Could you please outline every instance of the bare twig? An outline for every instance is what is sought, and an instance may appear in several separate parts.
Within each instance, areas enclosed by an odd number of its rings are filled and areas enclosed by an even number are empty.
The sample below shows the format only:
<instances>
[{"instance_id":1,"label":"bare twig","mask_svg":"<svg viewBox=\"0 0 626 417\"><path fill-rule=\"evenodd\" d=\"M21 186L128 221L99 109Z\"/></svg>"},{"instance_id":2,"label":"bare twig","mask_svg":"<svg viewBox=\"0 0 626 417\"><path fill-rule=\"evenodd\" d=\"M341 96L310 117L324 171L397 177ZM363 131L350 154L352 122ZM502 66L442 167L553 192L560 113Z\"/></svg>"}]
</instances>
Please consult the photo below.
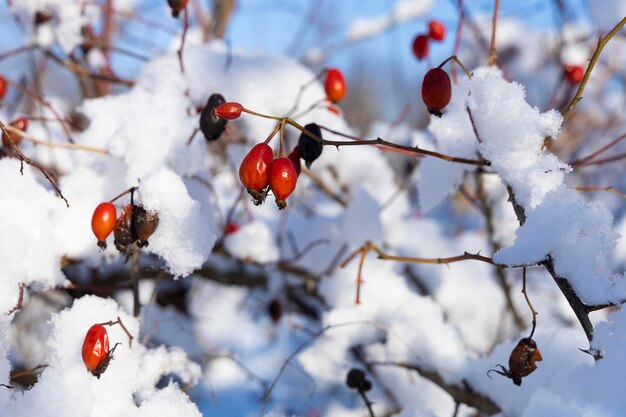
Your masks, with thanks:
<instances>
[{"instance_id":1,"label":"bare twig","mask_svg":"<svg viewBox=\"0 0 626 417\"><path fill-rule=\"evenodd\" d=\"M489 58L488 65L493 66L496 60L496 36L497 20L500 0L495 0L493 15L492 20L492 33L491 38Z\"/></svg>"},{"instance_id":2,"label":"bare twig","mask_svg":"<svg viewBox=\"0 0 626 417\"><path fill-rule=\"evenodd\" d=\"M575 95L570 102L562 114L564 119L568 117L574 108L581 99L586 85L593 69L604 47L622 28L626 23L626 16L606 35L599 38L597 47L591 58L582 80Z\"/></svg>"},{"instance_id":3,"label":"bare twig","mask_svg":"<svg viewBox=\"0 0 626 417\"><path fill-rule=\"evenodd\" d=\"M34 143L40 145L55 148L62 148L80 150L86 151L93 152L106 155L110 155L109 151L103 149L72 143L54 143L45 141L32 136L21 130L11 125L5 125L6 130Z\"/></svg>"},{"instance_id":4,"label":"bare twig","mask_svg":"<svg viewBox=\"0 0 626 417\"><path fill-rule=\"evenodd\" d=\"M525 267L522 269L523 273L523 282L522 293L523 293L530 310L533 318L532 319L532 328L531 332L529 336L531 339L534 334L536 326L536 317L538 313L537 312L534 308L528 296L526 288L526 269Z\"/></svg>"},{"instance_id":5,"label":"bare twig","mask_svg":"<svg viewBox=\"0 0 626 417\"><path fill-rule=\"evenodd\" d=\"M55 190L61 199L65 202L67 207L69 207L69 203L54 180L52 178L45 168L35 161L25 156L13 140L10 134L7 130L5 124L0 121L0 130L2 130L2 133L6 134L9 139L10 143L10 148L15 152L21 163L20 173L23 175L23 167L24 163L25 163L38 169L42 173L52 186Z\"/></svg>"}]
</instances>

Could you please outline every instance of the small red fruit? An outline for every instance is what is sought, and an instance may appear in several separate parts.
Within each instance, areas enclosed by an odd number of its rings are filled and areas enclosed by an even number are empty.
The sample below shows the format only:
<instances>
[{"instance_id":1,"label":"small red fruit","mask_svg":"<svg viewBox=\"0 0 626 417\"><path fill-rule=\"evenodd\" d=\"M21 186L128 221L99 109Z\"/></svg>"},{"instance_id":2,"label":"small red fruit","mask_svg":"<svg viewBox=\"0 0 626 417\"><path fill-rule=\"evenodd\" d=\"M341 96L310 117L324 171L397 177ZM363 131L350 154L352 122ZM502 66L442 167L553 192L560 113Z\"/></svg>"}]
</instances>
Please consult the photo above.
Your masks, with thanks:
<instances>
[{"instance_id":1,"label":"small red fruit","mask_svg":"<svg viewBox=\"0 0 626 417\"><path fill-rule=\"evenodd\" d=\"M112 354L117 346L117 343L112 350L109 349L109 343L108 334L105 328L102 324L94 324L88 331L85 337L82 348L82 356L84 364L91 373L98 378L107 368L111 359L113 358Z\"/></svg>"},{"instance_id":2,"label":"small red fruit","mask_svg":"<svg viewBox=\"0 0 626 417\"><path fill-rule=\"evenodd\" d=\"M10 123L11 126L16 128L22 131L26 131L28 128L28 119L25 117L21 117ZM16 145L20 143L23 138L19 135L11 132L11 137ZM4 132L2 136L2 141L5 146L10 147L11 143L9 138Z\"/></svg>"},{"instance_id":3,"label":"small red fruit","mask_svg":"<svg viewBox=\"0 0 626 417\"><path fill-rule=\"evenodd\" d=\"M412 49L414 54L418 60L422 60L428 55L429 47L429 37L426 35L419 35L415 37L412 45Z\"/></svg>"},{"instance_id":4,"label":"small red fruit","mask_svg":"<svg viewBox=\"0 0 626 417\"><path fill-rule=\"evenodd\" d=\"M429 31L429 37L436 41L443 41L446 33L446 29L444 25L440 21L436 20L431 20L428 25Z\"/></svg>"},{"instance_id":5,"label":"small red fruit","mask_svg":"<svg viewBox=\"0 0 626 417\"><path fill-rule=\"evenodd\" d=\"M235 233L240 229L239 225L236 223L230 221L226 224L225 229L225 234L228 235Z\"/></svg>"},{"instance_id":6,"label":"small red fruit","mask_svg":"<svg viewBox=\"0 0 626 417\"><path fill-rule=\"evenodd\" d=\"M277 206L282 210L287 206L286 199L295 190L297 179L297 173L295 168L291 161L288 158L282 157L273 160L270 166L269 173L269 185L275 197Z\"/></svg>"},{"instance_id":7,"label":"small red fruit","mask_svg":"<svg viewBox=\"0 0 626 417\"><path fill-rule=\"evenodd\" d=\"M564 65L563 70L565 77L570 84L573 85L579 84L582 80L584 76L584 72L582 67L577 65Z\"/></svg>"},{"instance_id":8,"label":"small red fruit","mask_svg":"<svg viewBox=\"0 0 626 417\"><path fill-rule=\"evenodd\" d=\"M347 86L346 82L342 73L339 69L333 68L329 68L326 73L325 86L325 91L328 99L332 102L337 102L344 98L346 94L347 90Z\"/></svg>"},{"instance_id":9,"label":"small red fruit","mask_svg":"<svg viewBox=\"0 0 626 417\"><path fill-rule=\"evenodd\" d=\"M227 102L217 106L214 111L216 116L225 119L230 120L239 118L243 110L243 106L239 103L235 102Z\"/></svg>"},{"instance_id":10,"label":"small red fruit","mask_svg":"<svg viewBox=\"0 0 626 417\"><path fill-rule=\"evenodd\" d=\"M0 75L0 100L2 100L6 94L8 89L8 83L4 77Z\"/></svg>"},{"instance_id":11,"label":"small red fruit","mask_svg":"<svg viewBox=\"0 0 626 417\"><path fill-rule=\"evenodd\" d=\"M253 147L243 160L240 166L239 172L239 176L242 183L247 189L252 196L255 204L259 205L265 200L265 190L269 182L269 175L270 167L273 157L273 152L271 147L265 143L259 143Z\"/></svg>"},{"instance_id":12,"label":"small red fruit","mask_svg":"<svg viewBox=\"0 0 626 417\"><path fill-rule=\"evenodd\" d=\"M422 97L425 104L431 114L441 117L442 115L441 110L447 106L451 99L451 81L447 73L442 68L433 68L426 73L422 85Z\"/></svg>"},{"instance_id":13,"label":"small red fruit","mask_svg":"<svg viewBox=\"0 0 626 417\"><path fill-rule=\"evenodd\" d=\"M91 222L92 231L98 240L98 246L103 250L107 248L106 239L115 227L117 214L116 216L116 207L110 202L105 202L98 205L94 211Z\"/></svg>"}]
</instances>

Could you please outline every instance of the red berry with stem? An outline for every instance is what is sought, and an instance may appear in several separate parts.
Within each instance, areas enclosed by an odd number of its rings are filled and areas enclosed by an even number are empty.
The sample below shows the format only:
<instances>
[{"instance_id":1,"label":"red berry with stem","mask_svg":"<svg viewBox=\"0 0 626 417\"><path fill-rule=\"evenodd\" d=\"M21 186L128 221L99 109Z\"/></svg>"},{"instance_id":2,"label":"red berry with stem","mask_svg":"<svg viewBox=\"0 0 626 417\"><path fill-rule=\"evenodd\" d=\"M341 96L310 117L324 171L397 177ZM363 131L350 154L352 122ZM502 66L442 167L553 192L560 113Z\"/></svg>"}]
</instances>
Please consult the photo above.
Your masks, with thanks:
<instances>
[{"instance_id":1,"label":"red berry with stem","mask_svg":"<svg viewBox=\"0 0 626 417\"><path fill-rule=\"evenodd\" d=\"M329 68L326 73L325 84L325 91L328 99L332 102L337 102L341 100L345 97L347 90L347 84L344 77L342 73L339 69L333 68Z\"/></svg>"},{"instance_id":2,"label":"red berry with stem","mask_svg":"<svg viewBox=\"0 0 626 417\"><path fill-rule=\"evenodd\" d=\"M451 99L451 81L447 73L442 68L433 68L426 73L422 85L422 96L424 103L431 114L441 117L442 115L441 111L448 105Z\"/></svg>"},{"instance_id":3,"label":"red berry with stem","mask_svg":"<svg viewBox=\"0 0 626 417\"><path fill-rule=\"evenodd\" d=\"M277 206L282 210L287 206L286 199L295 190L297 179L297 173L295 168L290 159L283 157L272 160L269 171L269 185L275 197Z\"/></svg>"},{"instance_id":4,"label":"red berry with stem","mask_svg":"<svg viewBox=\"0 0 626 417\"><path fill-rule=\"evenodd\" d=\"M440 21L436 20L431 20L428 25L429 30L429 34L428 36L432 39L436 41L443 41L446 33L446 29L444 25Z\"/></svg>"},{"instance_id":5,"label":"red berry with stem","mask_svg":"<svg viewBox=\"0 0 626 417\"><path fill-rule=\"evenodd\" d=\"M107 248L106 239L115 228L116 220L116 207L111 202L105 202L98 205L94 211L91 222L92 231L98 240L98 246L103 249Z\"/></svg>"},{"instance_id":6,"label":"red berry with stem","mask_svg":"<svg viewBox=\"0 0 626 417\"><path fill-rule=\"evenodd\" d=\"M22 131L26 131L28 128L28 119L25 117L21 117L9 123L11 126L16 128ZM16 145L20 143L23 138L19 135L11 132L11 138ZM2 141L5 146L11 146L11 142L8 136L3 131Z\"/></svg>"},{"instance_id":7,"label":"red berry with stem","mask_svg":"<svg viewBox=\"0 0 626 417\"><path fill-rule=\"evenodd\" d=\"M225 119L230 120L239 118L243 110L243 106L239 103L235 102L227 102L217 106L214 111L216 116Z\"/></svg>"},{"instance_id":8,"label":"red berry with stem","mask_svg":"<svg viewBox=\"0 0 626 417\"><path fill-rule=\"evenodd\" d=\"M429 40L428 36L424 35L419 35L414 38L412 48L413 52L419 61L423 59L428 55L429 47L429 43L428 45Z\"/></svg>"},{"instance_id":9,"label":"red berry with stem","mask_svg":"<svg viewBox=\"0 0 626 417\"><path fill-rule=\"evenodd\" d=\"M0 75L0 100L2 100L5 96L7 92L8 88L8 83L4 77Z\"/></svg>"},{"instance_id":10,"label":"red berry with stem","mask_svg":"<svg viewBox=\"0 0 626 417\"><path fill-rule=\"evenodd\" d=\"M563 70L565 77L570 84L573 85L579 84L582 80L584 76L584 72L582 67L577 65L564 65Z\"/></svg>"},{"instance_id":11,"label":"red berry with stem","mask_svg":"<svg viewBox=\"0 0 626 417\"><path fill-rule=\"evenodd\" d=\"M85 337L82 348L82 356L84 364L91 373L98 378L107 368L111 359L113 358L112 354L117 346L117 343L113 349L109 349L109 343L108 334L105 328L102 324L94 324L88 331Z\"/></svg>"},{"instance_id":12,"label":"red berry with stem","mask_svg":"<svg viewBox=\"0 0 626 417\"><path fill-rule=\"evenodd\" d=\"M253 147L243 160L240 166L239 172L239 176L242 183L247 189L252 196L255 204L258 205L262 203L265 197L265 190L269 182L269 175L270 167L273 157L273 152L271 147L265 143L259 143Z\"/></svg>"}]
</instances>

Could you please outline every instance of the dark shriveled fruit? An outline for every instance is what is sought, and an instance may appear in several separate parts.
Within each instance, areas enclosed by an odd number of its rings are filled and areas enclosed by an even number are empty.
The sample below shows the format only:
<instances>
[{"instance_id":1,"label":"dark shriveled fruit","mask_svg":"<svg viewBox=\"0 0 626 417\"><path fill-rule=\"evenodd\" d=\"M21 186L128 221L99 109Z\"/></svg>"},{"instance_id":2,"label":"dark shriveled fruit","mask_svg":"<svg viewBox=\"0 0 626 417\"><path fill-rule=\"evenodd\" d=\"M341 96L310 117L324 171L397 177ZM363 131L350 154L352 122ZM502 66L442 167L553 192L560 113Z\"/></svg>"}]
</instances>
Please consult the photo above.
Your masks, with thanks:
<instances>
[{"instance_id":1,"label":"dark shriveled fruit","mask_svg":"<svg viewBox=\"0 0 626 417\"><path fill-rule=\"evenodd\" d=\"M217 117L214 113L216 107L226 102L223 96L220 94L215 93L210 96L201 114L199 122L199 126L206 140L211 141L217 140L225 130L227 122L227 120L222 118Z\"/></svg>"},{"instance_id":2,"label":"dark shriveled fruit","mask_svg":"<svg viewBox=\"0 0 626 417\"><path fill-rule=\"evenodd\" d=\"M442 115L441 111L448 105L451 99L451 81L447 73L442 68L433 68L426 73L422 85L422 96L424 103L431 114L441 117Z\"/></svg>"},{"instance_id":3,"label":"dark shriveled fruit","mask_svg":"<svg viewBox=\"0 0 626 417\"><path fill-rule=\"evenodd\" d=\"M148 239L155 231L159 223L159 218L158 213L147 211L142 206L136 206L133 213L132 220L132 227L138 239L138 246L143 247L148 246Z\"/></svg>"},{"instance_id":4,"label":"dark shriveled fruit","mask_svg":"<svg viewBox=\"0 0 626 417\"><path fill-rule=\"evenodd\" d=\"M129 204L124 207L124 208L116 222L114 230L114 244L119 251L123 253L127 253L128 247L134 243L137 239L137 236L132 225L133 212L136 206Z\"/></svg>"},{"instance_id":5,"label":"dark shriveled fruit","mask_svg":"<svg viewBox=\"0 0 626 417\"><path fill-rule=\"evenodd\" d=\"M321 155L323 148L323 144L307 135L304 132L300 135L297 147L301 158L305 160L307 168L310 168L312 163ZM306 130L316 136L322 138L321 128L316 123L310 123L305 126Z\"/></svg>"}]
</instances>

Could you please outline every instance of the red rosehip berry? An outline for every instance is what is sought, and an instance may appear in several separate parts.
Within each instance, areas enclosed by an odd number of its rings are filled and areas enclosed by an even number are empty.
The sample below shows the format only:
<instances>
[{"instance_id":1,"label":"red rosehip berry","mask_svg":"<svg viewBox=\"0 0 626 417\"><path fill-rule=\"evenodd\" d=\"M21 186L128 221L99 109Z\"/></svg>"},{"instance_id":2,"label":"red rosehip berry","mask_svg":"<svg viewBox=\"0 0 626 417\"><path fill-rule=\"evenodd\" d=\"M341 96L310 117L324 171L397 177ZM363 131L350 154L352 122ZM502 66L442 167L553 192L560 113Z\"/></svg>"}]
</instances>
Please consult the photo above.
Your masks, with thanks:
<instances>
[{"instance_id":1,"label":"red rosehip berry","mask_svg":"<svg viewBox=\"0 0 626 417\"><path fill-rule=\"evenodd\" d=\"M103 249L107 248L106 239L115 228L116 220L116 207L111 202L105 202L98 205L94 211L91 222L92 231L98 240L98 246Z\"/></svg>"},{"instance_id":2,"label":"red rosehip berry","mask_svg":"<svg viewBox=\"0 0 626 417\"><path fill-rule=\"evenodd\" d=\"M28 128L28 119L25 117L20 117L9 124L12 126L22 131L26 131ZM14 133L11 133L11 138L16 145L22 141L23 137ZM2 140L3 144L8 147L11 143L9 137L3 131Z\"/></svg>"},{"instance_id":3,"label":"red rosehip berry","mask_svg":"<svg viewBox=\"0 0 626 417\"><path fill-rule=\"evenodd\" d=\"M584 72L582 67L577 65L563 65L563 72L567 80L571 85L575 85L580 83L584 76Z\"/></svg>"},{"instance_id":4,"label":"red rosehip berry","mask_svg":"<svg viewBox=\"0 0 626 417\"><path fill-rule=\"evenodd\" d=\"M226 224L225 229L225 234L228 235L235 233L240 229L239 225L237 223L231 222L230 221Z\"/></svg>"},{"instance_id":5,"label":"red rosehip berry","mask_svg":"<svg viewBox=\"0 0 626 417\"><path fill-rule=\"evenodd\" d=\"M107 368L111 359L113 359L112 355L117 345L117 344L111 349L109 349L109 343L108 334L105 328L102 324L94 324L88 331L85 337L82 348L82 356L84 364L91 373L98 378Z\"/></svg>"},{"instance_id":6,"label":"red rosehip berry","mask_svg":"<svg viewBox=\"0 0 626 417\"><path fill-rule=\"evenodd\" d=\"M255 204L258 205L262 203L265 197L265 188L268 187L270 166L273 158L273 151L269 145L265 143L259 143L253 147L243 160L240 166L239 172L239 176L242 183L247 189L252 196Z\"/></svg>"},{"instance_id":7,"label":"red rosehip berry","mask_svg":"<svg viewBox=\"0 0 626 417\"><path fill-rule=\"evenodd\" d=\"M296 171L298 177L300 175L301 171L301 165L299 149L297 146L289 153L288 158L292 163Z\"/></svg>"},{"instance_id":8,"label":"red rosehip berry","mask_svg":"<svg viewBox=\"0 0 626 417\"><path fill-rule=\"evenodd\" d=\"M345 97L347 90L347 85L344 77L342 73L339 69L333 68L329 68L326 73L325 84L325 91L328 99L332 102L337 102L341 100Z\"/></svg>"},{"instance_id":9,"label":"red rosehip berry","mask_svg":"<svg viewBox=\"0 0 626 417\"><path fill-rule=\"evenodd\" d=\"M429 40L428 36L424 35L419 35L415 37L412 45L412 49L414 54L418 60L422 60L428 55L429 47Z\"/></svg>"},{"instance_id":10,"label":"red rosehip berry","mask_svg":"<svg viewBox=\"0 0 626 417\"><path fill-rule=\"evenodd\" d=\"M429 34L428 36L432 39L436 41L443 41L446 33L446 29L444 25L440 21L436 20L431 20L428 25L429 30Z\"/></svg>"},{"instance_id":11,"label":"red rosehip berry","mask_svg":"<svg viewBox=\"0 0 626 417\"><path fill-rule=\"evenodd\" d=\"M269 185L275 197L277 206L282 210L287 206L286 199L295 190L297 179L297 173L295 168L291 161L288 158L282 157L273 160L270 165L269 174Z\"/></svg>"},{"instance_id":12,"label":"red rosehip berry","mask_svg":"<svg viewBox=\"0 0 626 417\"><path fill-rule=\"evenodd\" d=\"M243 110L243 106L239 103L233 102L227 102L221 104L216 107L214 111L216 116L225 119L230 120L239 118Z\"/></svg>"},{"instance_id":13,"label":"red rosehip berry","mask_svg":"<svg viewBox=\"0 0 626 417\"><path fill-rule=\"evenodd\" d=\"M0 76L0 100L2 100L5 96L7 92L8 88L8 83L5 78L1 75Z\"/></svg>"},{"instance_id":14,"label":"red rosehip berry","mask_svg":"<svg viewBox=\"0 0 626 417\"><path fill-rule=\"evenodd\" d=\"M441 110L447 106L451 99L451 81L447 73L442 68L433 68L426 73L422 85L422 96L424 103L431 114L441 117L442 115Z\"/></svg>"}]
</instances>

